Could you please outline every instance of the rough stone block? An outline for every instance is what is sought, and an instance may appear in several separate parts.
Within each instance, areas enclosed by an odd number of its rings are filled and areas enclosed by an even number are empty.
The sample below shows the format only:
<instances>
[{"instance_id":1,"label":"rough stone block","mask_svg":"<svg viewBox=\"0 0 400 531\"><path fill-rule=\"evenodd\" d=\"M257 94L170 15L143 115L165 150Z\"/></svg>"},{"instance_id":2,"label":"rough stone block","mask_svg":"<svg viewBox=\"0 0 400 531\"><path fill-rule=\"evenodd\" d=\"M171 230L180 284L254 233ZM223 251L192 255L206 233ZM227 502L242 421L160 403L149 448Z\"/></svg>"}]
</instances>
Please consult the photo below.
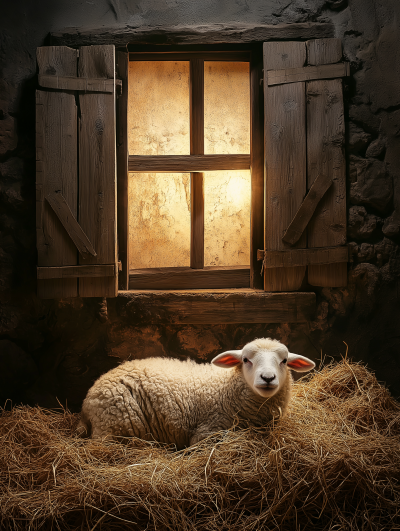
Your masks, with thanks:
<instances>
[{"instance_id":1,"label":"rough stone block","mask_svg":"<svg viewBox=\"0 0 400 531\"><path fill-rule=\"evenodd\" d=\"M372 244L366 243L362 243L358 250L357 257L358 262L369 262L373 260L375 256L374 249L374 245Z\"/></svg>"},{"instance_id":2,"label":"rough stone block","mask_svg":"<svg viewBox=\"0 0 400 531\"><path fill-rule=\"evenodd\" d=\"M367 146L371 139L371 134L367 133L360 127L351 122L350 121L349 130L349 147L351 151L355 152L359 152L365 150Z\"/></svg>"},{"instance_id":3,"label":"rough stone block","mask_svg":"<svg viewBox=\"0 0 400 531\"><path fill-rule=\"evenodd\" d=\"M377 158L381 156L386 148L386 144L384 139L380 138L379 138L370 143L366 151L366 156L367 158L374 157L372 158Z\"/></svg>"},{"instance_id":4,"label":"rough stone block","mask_svg":"<svg viewBox=\"0 0 400 531\"><path fill-rule=\"evenodd\" d=\"M12 157L3 163L0 163L0 174L2 178L2 182L6 182L15 181L21 180L23 173L23 164L24 164L22 159L17 157Z\"/></svg>"},{"instance_id":5,"label":"rough stone block","mask_svg":"<svg viewBox=\"0 0 400 531\"><path fill-rule=\"evenodd\" d=\"M18 140L17 136L15 120L12 116L8 115L4 115L3 118L0 118L0 156L4 155L9 151L13 151L17 146Z\"/></svg>"},{"instance_id":6,"label":"rough stone block","mask_svg":"<svg viewBox=\"0 0 400 531\"><path fill-rule=\"evenodd\" d=\"M351 172L356 174L356 182L351 183L350 194L350 200L353 204L360 205L368 205L383 213L387 210L391 203L393 196L393 186L391 176L387 173L385 163L374 159L363 159L359 158L356 162L352 161L352 165Z\"/></svg>"},{"instance_id":7,"label":"rough stone block","mask_svg":"<svg viewBox=\"0 0 400 531\"><path fill-rule=\"evenodd\" d=\"M360 239L367 239L373 234L376 229L379 218L377 216L368 214L364 206L355 206L350 208L349 212L348 227L348 234L349 238Z\"/></svg>"},{"instance_id":8,"label":"rough stone block","mask_svg":"<svg viewBox=\"0 0 400 531\"><path fill-rule=\"evenodd\" d=\"M391 255L398 249L398 246L388 238L384 238L382 241L377 244L374 245L375 252L377 255L381 255L383 261L385 262L390 259Z\"/></svg>"},{"instance_id":9,"label":"rough stone block","mask_svg":"<svg viewBox=\"0 0 400 531\"><path fill-rule=\"evenodd\" d=\"M395 212L389 217L385 219L382 229L383 234L388 237L391 238L398 236L398 235L400 231L400 215Z\"/></svg>"}]
</instances>

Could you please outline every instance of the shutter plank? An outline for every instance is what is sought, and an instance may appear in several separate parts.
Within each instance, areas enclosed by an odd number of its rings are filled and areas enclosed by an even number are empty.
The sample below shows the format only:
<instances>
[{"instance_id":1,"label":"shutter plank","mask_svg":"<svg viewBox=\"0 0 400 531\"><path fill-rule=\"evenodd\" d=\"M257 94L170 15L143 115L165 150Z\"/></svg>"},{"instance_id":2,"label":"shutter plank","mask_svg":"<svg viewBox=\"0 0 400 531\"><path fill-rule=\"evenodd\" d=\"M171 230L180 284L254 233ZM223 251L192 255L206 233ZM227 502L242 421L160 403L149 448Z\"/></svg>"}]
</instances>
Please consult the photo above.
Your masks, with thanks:
<instances>
[{"instance_id":1,"label":"shutter plank","mask_svg":"<svg viewBox=\"0 0 400 531\"><path fill-rule=\"evenodd\" d=\"M332 179L333 184L321 200L308 226L308 248L317 248L342 245L346 244L346 204L345 159L343 150L345 129L342 90L342 82L339 78L334 80L312 81L307 83L307 149L308 171L308 188L312 185L317 177L321 173ZM311 285L329 287L339 287L347 285L347 262L324 265L313 265L308 267L308 280ZM317 39L308 44L309 54L318 65L324 62L332 62L341 58L341 50L339 54L337 39L322 39L320 43Z\"/></svg>"},{"instance_id":2,"label":"shutter plank","mask_svg":"<svg viewBox=\"0 0 400 531\"><path fill-rule=\"evenodd\" d=\"M117 263L116 234L116 133L115 91L111 94L107 93L85 94L79 95L80 111L79 138L79 223L96 251L97 257L79 258L80 265ZM80 49L78 73L80 77L101 78L115 78L115 48L111 45L84 47ZM117 274L113 277L79 278L79 294L83 297L113 297L117 295Z\"/></svg>"},{"instance_id":3,"label":"shutter plank","mask_svg":"<svg viewBox=\"0 0 400 531\"><path fill-rule=\"evenodd\" d=\"M127 123L128 111L129 54L126 52L117 52L117 72L118 76L122 81L122 92L117 99L117 188L117 201L118 251L122 269L119 274L119 289L124 290L128 290L129 286L129 206L128 181L129 177L128 170L128 127Z\"/></svg>"},{"instance_id":4,"label":"shutter plank","mask_svg":"<svg viewBox=\"0 0 400 531\"><path fill-rule=\"evenodd\" d=\"M36 186L37 190L36 205L36 215L38 266L59 266L76 265L78 257L76 248L57 217L45 200L48 193L61 192L65 198L73 214L77 215L78 164L77 159L77 110L74 96L71 94L36 91ZM56 75L76 75L77 65L77 51L66 47L44 47L37 50L39 73L50 73ZM42 299L75 297L78 293L76 279L49 279L36 281L38 297Z\"/></svg>"},{"instance_id":5,"label":"shutter plank","mask_svg":"<svg viewBox=\"0 0 400 531\"><path fill-rule=\"evenodd\" d=\"M306 153L305 88L304 81L286 85L268 86L264 82L265 130L265 250L284 250L291 247L282 241L283 235L299 208L306 193ZM263 44L264 60L264 72L277 69L302 67L306 60L306 50L305 43L297 42L268 42ZM264 271L264 291L293 291L299 289L304 277L306 268L302 266L270 269ZM306 234L297 241L296 247L306 247Z\"/></svg>"}]
</instances>

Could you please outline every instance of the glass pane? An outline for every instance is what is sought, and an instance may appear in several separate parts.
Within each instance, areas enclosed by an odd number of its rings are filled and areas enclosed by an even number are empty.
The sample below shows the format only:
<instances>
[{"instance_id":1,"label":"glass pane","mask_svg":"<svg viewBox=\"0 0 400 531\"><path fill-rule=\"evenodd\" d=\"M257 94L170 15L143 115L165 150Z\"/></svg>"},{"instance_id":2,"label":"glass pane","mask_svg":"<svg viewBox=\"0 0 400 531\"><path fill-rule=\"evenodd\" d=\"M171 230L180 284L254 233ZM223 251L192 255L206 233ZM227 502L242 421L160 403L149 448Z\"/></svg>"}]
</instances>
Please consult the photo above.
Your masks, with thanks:
<instances>
[{"instance_id":1,"label":"glass pane","mask_svg":"<svg viewBox=\"0 0 400 531\"><path fill-rule=\"evenodd\" d=\"M164 173L129 173L129 220L130 254L129 259L130 269L158 267L177 267L190 266L190 174Z\"/></svg>"},{"instance_id":2,"label":"glass pane","mask_svg":"<svg viewBox=\"0 0 400 531\"><path fill-rule=\"evenodd\" d=\"M239 62L205 62L204 75L205 137L205 154L250 154L250 96L249 63Z\"/></svg>"},{"instance_id":3,"label":"glass pane","mask_svg":"<svg viewBox=\"0 0 400 531\"><path fill-rule=\"evenodd\" d=\"M251 185L250 170L232 171L208 172L204 173L205 219L205 266L219 266L250 265L250 207Z\"/></svg>"},{"instance_id":4,"label":"glass pane","mask_svg":"<svg viewBox=\"0 0 400 531\"><path fill-rule=\"evenodd\" d=\"M129 66L128 132L129 154L134 155L183 155L190 154L190 138L189 79L189 61L130 61Z\"/></svg>"}]
</instances>

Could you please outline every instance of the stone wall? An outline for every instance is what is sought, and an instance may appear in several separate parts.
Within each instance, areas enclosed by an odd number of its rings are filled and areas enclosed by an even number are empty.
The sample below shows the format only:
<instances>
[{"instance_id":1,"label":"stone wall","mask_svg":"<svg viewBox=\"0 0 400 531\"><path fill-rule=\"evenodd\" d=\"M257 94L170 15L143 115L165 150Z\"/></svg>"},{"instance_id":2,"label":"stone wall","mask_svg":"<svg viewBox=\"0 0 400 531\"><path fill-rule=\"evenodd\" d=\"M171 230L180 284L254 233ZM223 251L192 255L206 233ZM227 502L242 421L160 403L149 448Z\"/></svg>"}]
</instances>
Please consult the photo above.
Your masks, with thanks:
<instances>
[{"instance_id":1,"label":"stone wall","mask_svg":"<svg viewBox=\"0 0 400 531\"><path fill-rule=\"evenodd\" d=\"M207 361L223 349L238 348L255 337L272 336L286 342L291 349L316 359L344 356L348 345L348 356L367 363L396 395L400 394L399 362L400 336L399 278L400 272L400 89L400 3L395 0L302 0L267 0L227 2L183 0L103 0L93 3L76 0L41 0L33 3L28 0L19 0L18 6L11 2L2 8L0 26L0 402L6 399L57 408L59 400L77 411L89 386L98 375L125 359L151 355L191 356ZM317 289L318 308L315 320L306 324L187 326L151 325L126 297L105 301L94 299L59 301L41 301L36 298L34 93L36 86L35 48L48 43L47 34L67 26L97 27L128 23L134 26L221 23L293 23L308 21L333 21L337 37L343 38L345 58L351 62L352 77L345 81L348 176L348 240L351 244L353 261L349 266L349 283L346 289Z\"/></svg>"}]
</instances>

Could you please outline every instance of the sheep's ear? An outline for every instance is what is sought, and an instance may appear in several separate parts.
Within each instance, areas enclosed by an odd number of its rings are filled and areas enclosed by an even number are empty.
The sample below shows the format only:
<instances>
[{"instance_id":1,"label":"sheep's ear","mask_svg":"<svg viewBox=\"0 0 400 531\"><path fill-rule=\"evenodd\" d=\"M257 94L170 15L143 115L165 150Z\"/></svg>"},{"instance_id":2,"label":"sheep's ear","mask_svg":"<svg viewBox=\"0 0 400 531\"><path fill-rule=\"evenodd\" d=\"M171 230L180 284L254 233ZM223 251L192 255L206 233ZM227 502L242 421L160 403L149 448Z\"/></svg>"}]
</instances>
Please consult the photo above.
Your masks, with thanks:
<instances>
[{"instance_id":1,"label":"sheep's ear","mask_svg":"<svg viewBox=\"0 0 400 531\"><path fill-rule=\"evenodd\" d=\"M311 360L306 357L293 353L289 353L288 357L287 366L297 372L307 372L315 367L315 363Z\"/></svg>"},{"instance_id":2,"label":"sheep's ear","mask_svg":"<svg viewBox=\"0 0 400 531\"><path fill-rule=\"evenodd\" d=\"M231 368L236 366L242 363L242 350L231 350L220 354L213 359L211 363L223 368Z\"/></svg>"}]
</instances>

